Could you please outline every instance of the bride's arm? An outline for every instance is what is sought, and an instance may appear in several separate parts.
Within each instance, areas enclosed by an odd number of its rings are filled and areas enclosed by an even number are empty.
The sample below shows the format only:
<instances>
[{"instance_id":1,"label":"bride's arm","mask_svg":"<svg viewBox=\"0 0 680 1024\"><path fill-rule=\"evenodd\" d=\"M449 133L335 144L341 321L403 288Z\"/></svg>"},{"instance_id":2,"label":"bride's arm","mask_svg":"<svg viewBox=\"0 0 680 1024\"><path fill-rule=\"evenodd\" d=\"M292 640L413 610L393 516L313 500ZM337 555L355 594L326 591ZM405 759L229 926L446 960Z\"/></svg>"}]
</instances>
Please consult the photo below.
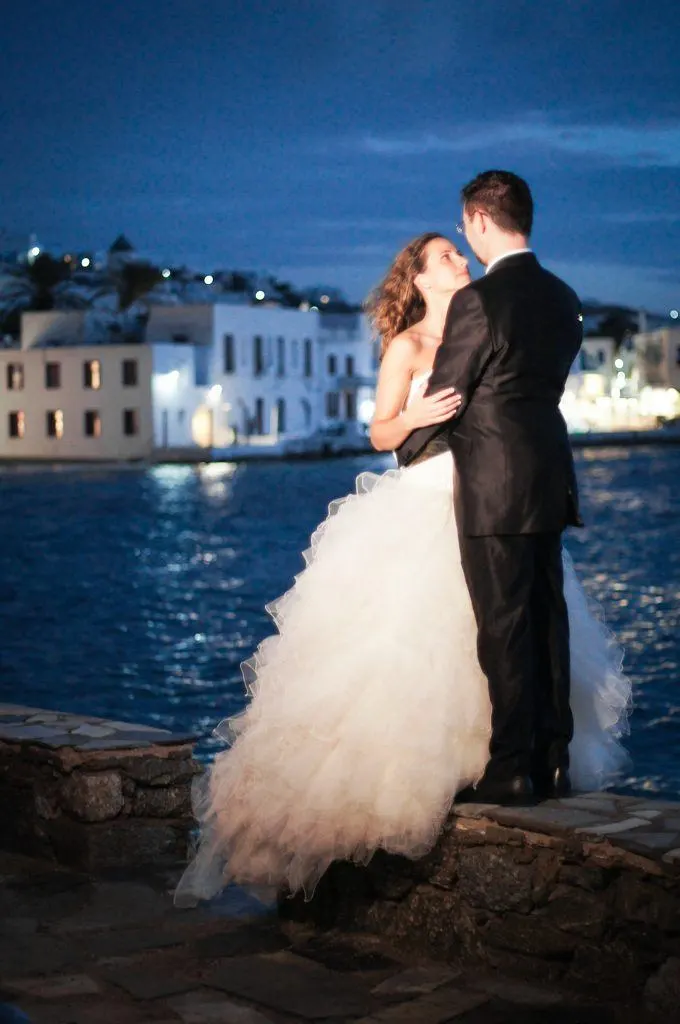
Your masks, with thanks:
<instances>
[{"instance_id":1,"label":"bride's arm","mask_svg":"<svg viewBox=\"0 0 680 1024\"><path fill-rule=\"evenodd\" d=\"M421 426L446 422L457 410L461 400L452 387L426 398L421 396L413 400L408 409L404 408L411 384L414 355L417 347L406 337L399 336L392 341L382 361L377 384L375 413L370 429L370 439L375 450L390 451L399 447L413 430Z\"/></svg>"}]
</instances>

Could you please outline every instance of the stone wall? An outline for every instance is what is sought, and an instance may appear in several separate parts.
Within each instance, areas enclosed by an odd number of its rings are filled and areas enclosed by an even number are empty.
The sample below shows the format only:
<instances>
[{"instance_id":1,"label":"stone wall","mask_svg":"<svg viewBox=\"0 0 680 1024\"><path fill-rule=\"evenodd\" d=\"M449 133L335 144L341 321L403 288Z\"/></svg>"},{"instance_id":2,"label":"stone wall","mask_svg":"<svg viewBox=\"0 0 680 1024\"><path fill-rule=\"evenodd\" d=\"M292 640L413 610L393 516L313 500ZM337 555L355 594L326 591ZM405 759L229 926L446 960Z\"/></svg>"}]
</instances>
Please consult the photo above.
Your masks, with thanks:
<instances>
[{"instance_id":1,"label":"stone wall","mask_svg":"<svg viewBox=\"0 0 680 1024\"><path fill-rule=\"evenodd\" d=\"M455 808L434 851L418 862L378 852L366 868L337 862L322 879L311 902L281 897L279 905L283 917L320 926L376 933L408 951L448 961L481 962L517 976L554 981L558 985L610 999L643 999L649 1009L679 1014L680 1001L680 805L601 794L591 794L523 809L462 805Z\"/></svg>"},{"instance_id":2,"label":"stone wall","mask_svg":"<svg viewBox=\"0 0 680 1024\"><path fill-rule=\"evenodd\" d=\"M192 823L190 800L191 779L202 770L192 757L193 737L143 726L12 705L0 705L0 844L4 848L88 870L185 861Z\"/></svg>"}]
</instances>

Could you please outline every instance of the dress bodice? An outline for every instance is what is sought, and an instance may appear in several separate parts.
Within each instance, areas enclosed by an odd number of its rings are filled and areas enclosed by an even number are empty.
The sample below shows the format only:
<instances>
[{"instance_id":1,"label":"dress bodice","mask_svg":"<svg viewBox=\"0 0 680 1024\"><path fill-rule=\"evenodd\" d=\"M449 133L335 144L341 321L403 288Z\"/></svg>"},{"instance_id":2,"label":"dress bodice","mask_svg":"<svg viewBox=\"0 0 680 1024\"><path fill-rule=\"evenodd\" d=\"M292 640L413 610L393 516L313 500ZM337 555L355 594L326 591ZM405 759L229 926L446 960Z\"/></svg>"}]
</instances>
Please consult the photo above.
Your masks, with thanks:
<instances>
[{"instance_id":1,"label":"dress bodice","mask_svg":"<svg viewBox=\"0 0 680 1024\"><path fill-rule=\"evenodd\" d=\"M433 438L426 447L422 454L407 471L412 482L417 485L422 485L450 490L453 484L453 459L447 442L441 434ZM432 371L430 370L413 376L404 408L408 408L421 386L430 378Z\"/></svg>"},{"instance_id":2,"label":"dress bodice","mask_svg":"<svg viewBox=\"0 0 680 1024\"><path fill-rule=\"evenodd\" d=\"M415 395L418 390L427 379L431 376L432 370L413 376L405 404L405 409L409 406Z\"/></svg>"}]
</instances>

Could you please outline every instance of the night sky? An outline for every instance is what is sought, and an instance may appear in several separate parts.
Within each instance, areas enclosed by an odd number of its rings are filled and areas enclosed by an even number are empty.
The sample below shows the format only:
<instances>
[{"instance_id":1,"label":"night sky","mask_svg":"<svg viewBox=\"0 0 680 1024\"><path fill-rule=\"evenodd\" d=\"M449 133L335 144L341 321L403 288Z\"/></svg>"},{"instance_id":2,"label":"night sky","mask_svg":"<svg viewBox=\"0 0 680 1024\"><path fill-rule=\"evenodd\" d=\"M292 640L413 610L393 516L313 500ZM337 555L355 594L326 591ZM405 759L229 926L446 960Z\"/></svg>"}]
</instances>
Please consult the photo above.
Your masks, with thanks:
<instances>
[{"instance_id":1,"label":"night sky","mask_svg":"<svg viewBox=\"0 0 680 1024\"><path fill-rule=\"evenodd\" d=\"M454 231L460 185L483 168L505 166L529 178L538 205L534 245L541 259L588 298L637 304L661 312L680 305L680 6L676 0L468 0L286 0L222 0L128 0L114 3L103 0L8 0L2 6L2 81L0 107L0 249L10 248L32 231L52 251L105 249L120 231L153 258L206 271L222 267L272 271L299 284L336 284L352 299L362 299L402 243L424 230Z\"/></svg>"}]
</instances>

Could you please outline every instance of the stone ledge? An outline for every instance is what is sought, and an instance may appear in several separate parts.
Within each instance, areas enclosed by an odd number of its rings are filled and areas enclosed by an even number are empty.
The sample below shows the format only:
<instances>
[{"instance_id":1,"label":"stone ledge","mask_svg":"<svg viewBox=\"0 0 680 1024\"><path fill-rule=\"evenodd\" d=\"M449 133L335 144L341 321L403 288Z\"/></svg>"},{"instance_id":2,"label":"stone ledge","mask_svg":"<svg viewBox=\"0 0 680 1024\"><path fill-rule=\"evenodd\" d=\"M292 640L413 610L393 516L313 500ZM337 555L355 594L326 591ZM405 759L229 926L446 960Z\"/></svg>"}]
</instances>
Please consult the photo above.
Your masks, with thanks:
<instances>
[{"instance_id":1,"label":"stone ledge","mask_svg":"<svg viewBox=\"0 0 680 1024\"><path fill-rule=\"evenodd\" d=\"M201 768L192 758L193 736L134 724L13 705L0 705L0 831L3 847L87 870L185 859L189 833L192 827L190 784Z\"/></svg>"},{"instance_id":2,"label":"stone ledge","mask_svg":"<svg viewBox=\"0 0 680 1024\"><path fill-rule=\"evenodd\" d=\"M322 927L377 934L409 952L450 962L470 961L530 979L554 980L585 994L636 997L680 986L680 804L598 793L516 809L485 805L456 805L435 849L418 862L378 852L366 868L336 862L322 879L311 902L280 896L279 909L281 917Z\"/></svg>"}]
</instances>

